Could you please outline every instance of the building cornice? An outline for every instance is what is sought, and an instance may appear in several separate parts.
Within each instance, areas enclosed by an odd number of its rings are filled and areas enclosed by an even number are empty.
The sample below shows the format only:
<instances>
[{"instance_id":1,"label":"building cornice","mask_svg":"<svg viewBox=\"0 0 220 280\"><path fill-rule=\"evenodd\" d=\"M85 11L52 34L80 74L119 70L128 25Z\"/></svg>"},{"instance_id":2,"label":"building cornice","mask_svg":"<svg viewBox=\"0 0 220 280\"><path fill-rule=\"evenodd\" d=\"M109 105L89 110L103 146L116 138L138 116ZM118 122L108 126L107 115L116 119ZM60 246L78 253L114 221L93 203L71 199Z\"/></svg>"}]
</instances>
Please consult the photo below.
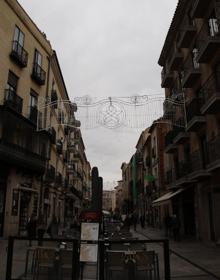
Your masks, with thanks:
<instances>
[{"instance_id":1,"label":"building cornice","mask_svg":"<svg viewBox=\"0 0 220 280\"><path fill-rule=\"evenodd\" d=\"M40 30L27 13L17 0L4 0L9 6L14 13L16 14L19 19L24 25L27 29L41 46L47 53L49 57L50 56L52 55L52 48L50 42L46 39L46 35Z\"/></svg>"},{"instance_id":2,"label":"building cornice","mask_svg":"<svg viewBox=\"0 0 220 280\"><path fill-rule=\"evenodd\" d=\"M185 13L186 6L190 4L191 0L179 0L173 17L170 27L167 34L163 48L159 58L158 63L160 66L164 66L167 56L167 54L170 50L173 43L178 30L181 23L183 19L183 16Z\"/></svg>"}]
</instances>

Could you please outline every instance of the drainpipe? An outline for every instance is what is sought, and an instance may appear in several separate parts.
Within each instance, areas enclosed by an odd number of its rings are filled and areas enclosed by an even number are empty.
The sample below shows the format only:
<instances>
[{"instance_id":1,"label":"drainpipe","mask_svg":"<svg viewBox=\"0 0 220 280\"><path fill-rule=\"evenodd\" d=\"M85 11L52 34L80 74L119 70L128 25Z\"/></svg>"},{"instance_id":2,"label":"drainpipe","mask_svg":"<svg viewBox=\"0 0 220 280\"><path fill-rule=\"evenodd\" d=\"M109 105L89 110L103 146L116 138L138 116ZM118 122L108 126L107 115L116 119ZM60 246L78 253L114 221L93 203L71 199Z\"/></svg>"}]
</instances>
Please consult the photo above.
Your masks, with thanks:
<instances>
[{"instance_id":1,"label":"drainpipe","mask_svg":"<svg viewBox=\"0 0 220 280\"><path fill-rule=\"evenodd\" d=\"M46 88L46 93L45 98L46 102L48 101L49 93L49 86L50 74L51 60L50 56L47 56L47 71ZM43 180L43 176L45 175L41 175L40 195L40 215L44 214L43 213L43 191L44 187ZM47 119L47 114L48 110L47 106L45 106L44 111L44 122L43 126L46 131ZM46 168L47 170L49 160L47 158L46 162L46 166L45 170L46 172ZM48 153L50 153L50 143L49 141Z\"/></svg>"}]
</instances>

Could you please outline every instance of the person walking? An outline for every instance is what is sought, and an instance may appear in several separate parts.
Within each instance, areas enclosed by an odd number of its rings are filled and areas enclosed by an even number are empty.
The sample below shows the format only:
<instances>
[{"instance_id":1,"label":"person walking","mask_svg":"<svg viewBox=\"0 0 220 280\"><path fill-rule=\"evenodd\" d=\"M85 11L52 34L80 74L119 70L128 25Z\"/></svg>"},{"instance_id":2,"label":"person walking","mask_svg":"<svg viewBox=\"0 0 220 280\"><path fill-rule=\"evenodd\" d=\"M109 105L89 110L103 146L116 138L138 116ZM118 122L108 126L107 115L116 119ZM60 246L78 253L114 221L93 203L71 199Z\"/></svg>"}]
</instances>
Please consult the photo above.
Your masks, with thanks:
<instances>
[{"instance_id":1,"label":"person walking","mask_svg":"<svg viewBox=\"0 0 220 280\"><path fill-rule=\"evenodd\" d=\"M37 221L36 215L32 213L31 217L28 220L26 228L27 226L27 233L29 241L29 245L31 248L32 244L32 239L36 238Z\"/></svg>"},{"instance_id":2,"label":"person walking","mask_svg":"<svg viewBox=\"0 0 220 280\"><path fill-rule=\"evenodd\" d=\"M167 214L164 219L165 234L166 237L169 237L170 235L170 231L172 223L172 220L169 214Z\"/></svg>"},{"instance_id":3,"label":"person walking","mask_svg":"<svg viewBox=\"0 0 220 280\"><path fill-rule=\"evenodd\" d=\"M44 220L42 214L40 214L37 222L37 228L38 244L40 246L42 246L42 240L44 235L46 231L46 226L45 228Z\"/></svg>"},{"instance_id":4,"label":"person walking","mask_svg":"<svg viewBox=\"0 0 220 280\"><path fill-rule=\"evenodd\" d=\"M136 231L136 228L138 220L138 214L136 210L133 212L133 219L134 231Z\"/></svg>"},{"instance_id":5,"label":"person walking","mask_svg":"<svg viewBox=\"0 0 220 280\"><path fill-rule=\"evenodd\" d=\"M180 223L179 219L177 215L173 215L172 218L172 222L173 236L175 241L180 241Z\"/></svg>"},{"instance_id":6,"label":"person walking","mask_svg":"<svg viewBox=\"0 0 220 280\"><path fill-rule=\"evenodd\" d=\"M143 214L140 216L140 220L141 228L144 229L145 227L145 216Z\"/></svg>"}]
</instances>

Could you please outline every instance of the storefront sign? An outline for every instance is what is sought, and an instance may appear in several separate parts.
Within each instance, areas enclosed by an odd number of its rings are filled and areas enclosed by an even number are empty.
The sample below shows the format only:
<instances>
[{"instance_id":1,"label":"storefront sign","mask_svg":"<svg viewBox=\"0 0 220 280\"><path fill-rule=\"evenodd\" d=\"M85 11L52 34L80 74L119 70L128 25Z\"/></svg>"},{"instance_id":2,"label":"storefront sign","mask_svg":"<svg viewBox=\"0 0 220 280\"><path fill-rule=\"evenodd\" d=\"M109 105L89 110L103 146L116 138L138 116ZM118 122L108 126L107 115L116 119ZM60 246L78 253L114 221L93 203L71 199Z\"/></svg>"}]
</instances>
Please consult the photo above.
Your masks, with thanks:
<instances>
[{"instance_id":1,"label":"storefront sign","mask_svg":"<svg viewBox=\"0 0 220 280\"><path fill-rule=\"evenodd\" d=\"M82 240L94 241L98 241L99 231L99 223L81 223L81 240L84 241Z\"/></svg>"}]
</instances>

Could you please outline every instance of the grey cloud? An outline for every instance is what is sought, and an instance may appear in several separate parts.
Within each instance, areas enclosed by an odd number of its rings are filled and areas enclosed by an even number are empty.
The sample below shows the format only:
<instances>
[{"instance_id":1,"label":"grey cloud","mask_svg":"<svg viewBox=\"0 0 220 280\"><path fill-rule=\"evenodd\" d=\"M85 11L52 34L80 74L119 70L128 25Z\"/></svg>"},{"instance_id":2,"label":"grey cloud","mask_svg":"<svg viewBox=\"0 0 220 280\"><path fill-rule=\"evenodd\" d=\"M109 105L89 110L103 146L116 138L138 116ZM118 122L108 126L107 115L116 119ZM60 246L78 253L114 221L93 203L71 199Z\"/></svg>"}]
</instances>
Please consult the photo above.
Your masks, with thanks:
<instances>
[{"instance_id":1,"label":"grey cloud","mask_svg":"<svg viewBox=\"0 0 220 280\"><path fill-rule=\"evenodd\" d=\"M160 67L156 64L178 0L61 0L40 0L36 1L20 0L21 3L41 30L45 32L53 47L57 52L67 87L71 98L88 94L96 96L128 96L143 93L162 93L160 86ZM95 130L83 130L84 139L86 146L88 158L92 165L99 165L100 171L106 181L121 179L120 169L121 163L130 159L139 136L140 131L122 133L117 131L109 131L101 129Z\"/></svg>"}]
</instances>

